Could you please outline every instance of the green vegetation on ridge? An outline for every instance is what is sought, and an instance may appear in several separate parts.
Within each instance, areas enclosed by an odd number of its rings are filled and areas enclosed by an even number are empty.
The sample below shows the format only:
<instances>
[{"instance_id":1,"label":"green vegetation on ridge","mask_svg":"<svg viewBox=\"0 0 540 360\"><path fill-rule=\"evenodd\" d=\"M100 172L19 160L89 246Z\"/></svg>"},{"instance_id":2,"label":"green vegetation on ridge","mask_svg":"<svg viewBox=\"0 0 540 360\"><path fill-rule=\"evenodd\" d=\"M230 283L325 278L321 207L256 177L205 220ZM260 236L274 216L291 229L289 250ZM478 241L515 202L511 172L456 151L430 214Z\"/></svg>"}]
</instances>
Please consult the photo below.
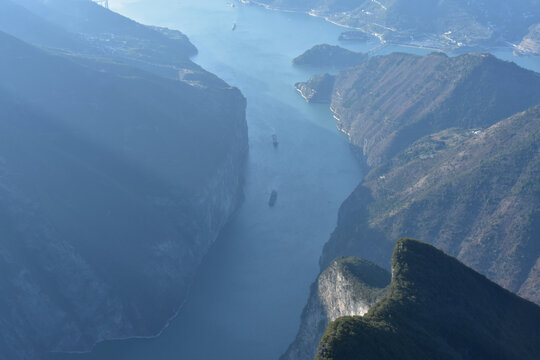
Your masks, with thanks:
<instances>
[{"instance_id":1,"label":"green vegetation on ridge","mask_svg":"<svg viewBox=\"0 0 540 360\"><path fill-rule=\"evenodd\" d=\"M367 60L368 56L367 54L354 52L339 46L334 46L326 44L321 44L313 47L297 57L292 61L294 65L301 65L315 67L345 68L359 64Z\"/></svg>"},{"instance_id":2,"label":"green vegetation on ridge","mask_svg":"<svg viewBox=\"0 0 540 360\"><path fill-rule=\"evenodd\" d=\"M532 360L540 357L540 307L517 296L500 287L453 258L427 244L408 239L400 239L396 244L392 260L393 277L387 296L381 300L363 317L346 317L338 319L329 325L319 345L317 360L446 359L469 359Z\"/></svg>"}]
</instances>

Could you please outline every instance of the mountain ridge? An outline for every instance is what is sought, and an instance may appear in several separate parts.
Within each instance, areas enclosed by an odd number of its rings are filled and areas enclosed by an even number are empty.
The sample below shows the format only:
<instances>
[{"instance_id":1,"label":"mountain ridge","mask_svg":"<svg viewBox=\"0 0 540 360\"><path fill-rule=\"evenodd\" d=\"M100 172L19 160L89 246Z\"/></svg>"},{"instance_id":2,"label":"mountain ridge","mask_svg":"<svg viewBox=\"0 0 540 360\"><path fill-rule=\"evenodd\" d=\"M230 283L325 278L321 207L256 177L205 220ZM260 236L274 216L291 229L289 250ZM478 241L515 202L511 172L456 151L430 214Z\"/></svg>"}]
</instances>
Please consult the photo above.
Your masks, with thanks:
<instances>
[{"instance_id":1,"label":"mountain ridge","mask_svg":"<svg viewBox=\"0 0 540 360\"><path fill-rule=\"evenodd\" d=\"M380 299L386 295L391 276L389 272L366 260L352 257L335 259L319 276L311 288L309 300L302 313L301 324L296 337L280 360L292 360L313 359L316 354L316 349L319 342L330 322L347 315L363 315Z\"/></svg>"},{"instance_id":2,"label":"mountain ridge","mask_svg":"<svg viewBox=\"0 0 540 360\"><path fill-rule=\"evenodd\" d=\"M434 243L509 289L538 302L538 284L540 280L534 276L540 250L535 244L533 235L539 220L536 213L538 150L535 144L540 124L540 107L536 106L482 130L451 129L430 135L416 142L390 162L374 168L342 206L338 219L338 226L325 247L321 261L322 266L339 254L363 256L382 266L388 257L396 234L405 234ZM441 212L449 215L442 218L435 216Z\"/></svg>"},{"instance_id":3,"label":"mountain ridge","mask_svg":"<svg viewBox=\"0 0 540 360\"><path fill-rule=\"evenodd\" d=\"M540 332L537 325L540 320L540 307L509 292L462 264L458 260L427 244L412 239L399 239L396 244L392 258L392 280L387 297L381 300L362 317L346 317L338 319L328 327L318 349L317 360L364 359L452 359L475 358L506 359L535 359L540 353Z\"/></svg>"}]
</instances>

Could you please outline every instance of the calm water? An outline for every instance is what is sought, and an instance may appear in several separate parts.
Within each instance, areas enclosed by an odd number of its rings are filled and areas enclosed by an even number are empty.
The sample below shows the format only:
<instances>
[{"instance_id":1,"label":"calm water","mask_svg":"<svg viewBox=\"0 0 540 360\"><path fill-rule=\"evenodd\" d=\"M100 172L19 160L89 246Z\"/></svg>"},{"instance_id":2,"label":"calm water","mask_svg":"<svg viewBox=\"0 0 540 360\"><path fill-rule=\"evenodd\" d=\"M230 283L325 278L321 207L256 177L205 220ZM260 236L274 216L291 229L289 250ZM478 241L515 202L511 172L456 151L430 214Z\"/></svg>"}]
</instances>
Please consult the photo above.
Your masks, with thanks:
<instances>
[{"instance_id":1,"label":"calm water","mask_svg":"<svg viewBox=\"0 0 540 360\"><path fill-rule=\"evenodd\" d=\"M70 359L129 360L156 359L217 360L275 360L284 352L296 333L302 308L305 304L311 283L318 272L318 257L335 224L339 205L361 180L361 173L345 139L336 131L334 122L327 106L307 105L295 91L292 85L313 75L312 71L291 67L291 59L307 48L319 43L336 43L342 29L319 19L303 15L268 11L255 6L227 7L227 0L110 0L112 8L143 23L179 29L188 35L201 52L194 61L233 85L239 87L248 100L247 114L249 127L250 153L245 189L246 199L236 218L224 232L204 261L189 298L179 315L158 338L107 342L99 345L91 354L65 357ZM430 51L410 48L385 47L377 53L387 53L397 50L424 54ZM275 208L269 208L267 202L272 189L279 191ZM521 58L522 65L540 70L540 61ZM359 44L352 48L365 51L376 45ZM278 134L279 148L272 147L272 133ZM514 60L507 50L496 55ZM233 23L237 24L237 31L230 31Z\"/></svg>"}]
</instances>

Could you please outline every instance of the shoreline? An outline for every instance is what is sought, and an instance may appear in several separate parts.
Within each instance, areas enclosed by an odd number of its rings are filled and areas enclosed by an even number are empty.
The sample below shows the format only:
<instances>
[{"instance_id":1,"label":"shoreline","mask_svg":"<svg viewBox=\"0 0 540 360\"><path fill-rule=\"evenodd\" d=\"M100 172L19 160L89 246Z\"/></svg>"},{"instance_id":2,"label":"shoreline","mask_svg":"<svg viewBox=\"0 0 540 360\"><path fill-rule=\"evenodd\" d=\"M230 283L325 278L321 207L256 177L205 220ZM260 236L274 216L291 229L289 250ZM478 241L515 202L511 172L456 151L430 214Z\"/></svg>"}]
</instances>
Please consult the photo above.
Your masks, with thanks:
<instances>
[{"instance_id":1,"label":"shoreline","mask_svg":"<svg viewBox=\"0 0 540 360\"><path fill-rule=\"evenodd\" d=\"M301 10L292 10L277 8L255 0L238 0L241 4L249 6L251 4L261 7L267 10L288 13L302 14L318 18L344 29L361 31L376 38L381 42L380 45L368 51L370 53L386 46L396 46L419 49L431 50L437 52L441 52L450 55L458 55L460 47L453 48L449 51L444 49L446 47L434 47L429 45L423 46L419 44L403 43L397 43L382 39L382 35L374 33L367 33L360 28L345 24L343 24L331 19L327 16L317 14L316 12L310 11L306 12ZM516 45L508 42L508 47L497 46L481 49L479 46L476 52L485 52L491 53L498 50L516 50ZM540 55L536 56L523 54L514 54L515 57L535 57L540 58ZM374 23L373 25L384 27L384 26ZM398 31L395 29L387 28L393 31ZM465 51L468 52L474 52L476 51Z\"/></svg>"},{"instance_id":2,"label":"shoreline","mask_svg":"<svg viewBox=\"0 0 540 360\"><path fill-rule=\"evenodd\" d=\"M194 283L192 282L189 287L186 298L184 299L175 312L169 319L167 319L165 324L159 332L153 335L138 335L122 337L118 337L98 340L93 344L89 350L69 351L50 351L46 354L80 355L84 355L92 353L99 345L109 342L125 341L134 340L149 340L154 339L159 337L170 327L172 322L178 317L181 311L186 304L193 287Z\"/></svg>"},{"instance_id":3,"label":"shoreline","mask_svg":"<svg viewBox=\"0 0 540 360\"><path fill-rule=\"evenodd\" d=\"M300 94L303 99L309 104L311 103L308 99L304 94L302 91L302 90L295 86L296 91Z\"/></svg>"}]
</instances>

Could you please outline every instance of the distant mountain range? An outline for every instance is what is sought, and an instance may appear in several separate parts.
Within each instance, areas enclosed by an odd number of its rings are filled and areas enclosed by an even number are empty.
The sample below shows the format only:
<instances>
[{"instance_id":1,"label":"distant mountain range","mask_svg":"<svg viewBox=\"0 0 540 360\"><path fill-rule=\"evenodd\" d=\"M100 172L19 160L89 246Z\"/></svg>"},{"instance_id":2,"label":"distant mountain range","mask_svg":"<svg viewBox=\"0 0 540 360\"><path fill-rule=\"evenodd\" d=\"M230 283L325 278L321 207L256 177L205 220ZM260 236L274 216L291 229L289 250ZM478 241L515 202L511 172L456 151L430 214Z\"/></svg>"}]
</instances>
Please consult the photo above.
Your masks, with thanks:
<instances>
[{"instance_id":1,"label":"distant mountain range","mask_svg":"<svg viewBox=\"0 0 540 360\"><path fill-rule=\"evenodd\" d=\"M349 360L422 359L469 359L532 360L540 357L540 307L521 298L503 289L451 257L429 245L411 239L402 239L397 242L392 259L392 279L387 295L362 317L343 317L330 324L319 345L316 360Z\"/></svg>"},{"instance_id":2,"label":"distant mountain range","mask_svg":"<svg viewBox=\"0 0 540 360\"><path fill-rule=\"evenodd\" d=\"M505 45L507 41L516 44L526 35L531 25L540 24L540 0L521 0L509 2L504 0L485 1L481 0L452 0L448 1L404 0L364 0L360 1L348 0L331 1L327 0L251 0L250 2L273 8L300 11L327 18L328 20L342 25L359 29L366 33L374 35L385 41L418 45L446 49L486 47Z\"/></svg>"},{"instance_id":3,"label":"distant mountain range","mask_svg":"<svg viewBox=\"0 0 540 360\"><path fill-rule=\"evenodd\" d=\"M345 68L359 64L367 60L368 56L367 54L360 53L351 51L342 47L326 44L321 44L313 47L291 61L295 65L317 67L324 67Z\"/></svg>"},{"instance_id":4,"label":"distant mountain range","mask_svg":"<svg viewBox=\"0 0 540 360\"><path fill-rule=\"evenodd\" d=\"M188 59L197 51L180 32L143 26L86 0L0 0L0 215L0 357L8 359L39 359L46 353L60 351L85 351L101 340L158 334L184 301L198 264L242 199L242 179L247 150L246 102L240 91L200 68Z\"/></svg>"}]
</instances>

